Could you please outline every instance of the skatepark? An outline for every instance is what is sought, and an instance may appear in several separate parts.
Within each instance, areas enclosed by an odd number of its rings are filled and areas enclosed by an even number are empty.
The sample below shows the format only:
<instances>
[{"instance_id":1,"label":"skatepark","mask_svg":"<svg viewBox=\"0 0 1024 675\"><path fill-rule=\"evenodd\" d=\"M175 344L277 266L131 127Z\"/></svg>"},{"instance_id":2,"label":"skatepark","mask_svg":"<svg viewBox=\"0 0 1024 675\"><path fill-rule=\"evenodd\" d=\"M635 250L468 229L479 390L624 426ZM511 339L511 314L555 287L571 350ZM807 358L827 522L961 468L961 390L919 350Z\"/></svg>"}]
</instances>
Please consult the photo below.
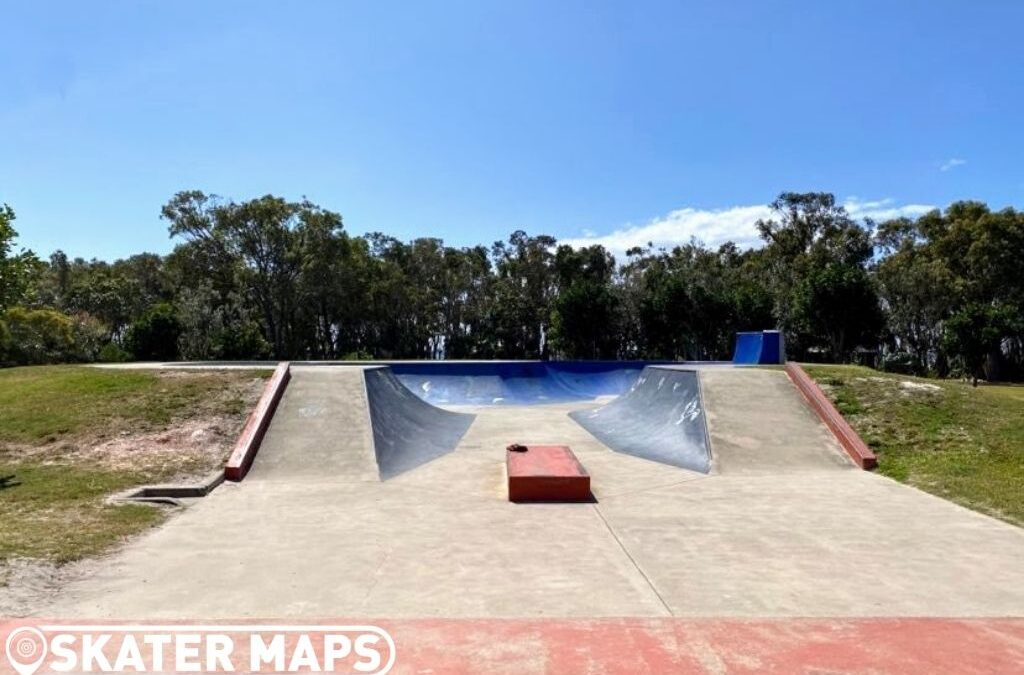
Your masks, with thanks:
<instances>
[{"instance_id":1,"label":"skatepark","mask_svg":"<svg viewBox=\"0 0 1024 675\"><path fill-rule=\"evenodd\" d=\"M268 411L266 433L241 481L226 482L160 528L131 542L89 575L72 582L40 616L208 618L343 616L422 619L787 618L1014 617L1024 614L1024 536L1020 529L861 469L781 368L735 367L729 364L590 364L579 368L489 364L292 365L275 409ZM506 446L511 443L568 445L589 475L593 498L583 503L510 503L507 495Z\"/></svg>"},{"instance_id":2,"label":"skatepark","mask_svg":"<svg viewBox=\"0 0 1024 675\"><path fill-rule=\"evenodd\" d=\"M3 45L5 160L0 166L0 673L390 673L394 675L906 675L1024 675L1024 137L1022 132L1024 45L1006 30L1024 24L1024 2L865 3L787 2L352 3L311 0L300 3L9 3Z\"/></svg>"}]
</instances>

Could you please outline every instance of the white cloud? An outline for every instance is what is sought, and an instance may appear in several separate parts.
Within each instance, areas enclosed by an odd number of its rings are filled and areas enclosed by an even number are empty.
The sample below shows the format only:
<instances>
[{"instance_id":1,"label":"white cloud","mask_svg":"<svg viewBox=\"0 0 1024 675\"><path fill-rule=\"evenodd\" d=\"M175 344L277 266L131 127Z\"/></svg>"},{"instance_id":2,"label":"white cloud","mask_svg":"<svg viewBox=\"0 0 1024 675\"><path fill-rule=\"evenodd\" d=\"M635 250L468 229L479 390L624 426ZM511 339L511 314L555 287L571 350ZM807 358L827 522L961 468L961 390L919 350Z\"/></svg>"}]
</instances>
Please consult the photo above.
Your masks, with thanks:
<instances>
[{"instance_id":1,"label":"white cloud","mask_svg":"<svg viewBox=\"0 0 1024 675\"><path fill-rule=\"evenodd\" d=\"M670 248L687 243L694 238L711 247L716 247L728 241L734 242L741 248L754 248L763 245L754 224L760 219L768 219L775 215L767 205L753 205L711 209L681 208L642 225L629 224L602 236L586 229L581 237L564 239L559 242L577 247L600 244L623 260L625 251L635 246L646 247L649 242L656 247ZM899 205L892 199L865 201L851 196L843 204L851 216L859 220L868 219L882 221L898 217L915 217L936 208L930 205L918 204Z\"/></svg>"},{"instance_id":2,"label":"white cloud","mask_svg":"<svg viewBox=\"0 0 1024 675\"><path fill-rule=\"evenodd\" d=\"M959 166L967 164L966 160L959 158L952 158L940 164L940 171L945 172L949 171Z\"/></svg>"},{"instance_id":3,"label":"white cloud","mask_svg":"<svg viewBox=\"0 0 1024 675\"><path fill-rule=\"evenodd\" d=\"M935 209L935 206L923 204L915 204L897 205L892 198L872 201L862 201L856 197L849 197L843 204L850 216L859 220L870 219L876 222L880 222L901 217L915 218Z\"/></svg>"},{"instance_id":4,"label":"white cloud","mask_svg":"<svg viewBox=\"0 0 1024 675\"><path fill-rule=\"evenodd\" d=\"M690 208L682 208L642 225L628 225L605 235L584 236L577 239L568 239L561 242L575 246L585 246L599 244L618 255L622 255L627 249L637 246L644 247L650 242L657 246L669 247L689 242L694 237L711 246L717 246L727 241L733 241L744 248L757 245L759 238L754 224L757 220L770 217L771 209L765 205L751 206L737 206L723 209L705 210Z\"/></svg>"}]
</instances>

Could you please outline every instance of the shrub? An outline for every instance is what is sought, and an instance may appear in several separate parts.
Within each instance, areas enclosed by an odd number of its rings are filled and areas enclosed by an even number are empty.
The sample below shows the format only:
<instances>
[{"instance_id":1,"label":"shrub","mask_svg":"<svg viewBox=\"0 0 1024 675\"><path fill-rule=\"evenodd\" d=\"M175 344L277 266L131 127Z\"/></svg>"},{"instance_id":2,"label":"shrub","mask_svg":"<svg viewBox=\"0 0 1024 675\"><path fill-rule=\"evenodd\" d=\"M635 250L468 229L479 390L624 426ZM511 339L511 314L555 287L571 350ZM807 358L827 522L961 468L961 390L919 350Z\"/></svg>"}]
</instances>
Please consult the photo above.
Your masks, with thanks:
<instances>
[{"instance_id":1,"label":"shrub","mask_svg":"<svg viewBox=\"0 0 1024 675\"><path fill-rule=\"evenodd\" d=\"M0 366L7 360L8 351L11 344L11 335L6 323L2 317L0 317Z\"/></svg>"},{"instance_id":2,"label":"shrub","mask_svg":"<svg viewBox=\"0 0 1024 675\"><path fill-rule=\"evenodd\" d=\"M182 331L181 325L176 315L174 307L168 303L158 303L152 307L141 317L129 326L125 339L125 346L138 360L172 361L178 357L178 339Z\"/></svg>"},{"instance_id":3,"label":"shrub","mask_svg":"<svg viewBox=\"0 0 1024 675\"><path fill-rule=\"evenodd\" d=\"M105 363L119 363L131 360L131 354L114 342L110 342L102 347L97 356L97 361Z\"/></svg>"},{"instance_id":4,"label":"shrub","mask_svg":"<svg viewBox=\"0 0 1024 675\"><path fill-rule=\"evenodd\" d=\"M881 369L885 372L908 375L920 374L916 358L911 354L904 352L897 352L888 354L882 359Z\"/></svg>"},{"instance_id":5,"label":"shrub","mask_svg":"<svg viewBox=\"0 0 1024 675\"><path fill-rule=\"evenodd\" d=\"M340 358L345 361L366 361L373 360L373 355L366 350L361 349L356 351L348 352Z\"/></svg>"},{"instance_id":6,"label":"shrub","mask_svg":"<svg viewBox=\"0 0 1024 675\"><path fill-rule=\"evenodd\" d=\"M74 327L74 323L71 318L55 310L49 309L28 309L20 307L15 307L8 310L5 317L10 336L10 345L8 349L8 360L19 365L27 365L66 362L77 360Z\"/></svg>"},{"instance_id":7,"label":"shrub","mask_svg":"<svg viewBox=\"0 0 1024 675\"><path fill-rule=\"evenodd\" d=\"M96 361L105 344L109 342L109 329L105 324L95 317L87 313L82 312L72 316L72 329L75 347L74 360L86 362Z\"/></svg>"},{"instance_id":8,"label":"shrub","mask_svg":"<svg viewBox=\"0 0 1024 675\"><path fill-rule=\"evenodd\" d=\"M272 350L271 346L264 337L260 326L255 322L250 321L238 326L226 326L215 336L216 352L218 358L231 360L236 359L268 359Z\"/></svg>"}]
</instances>

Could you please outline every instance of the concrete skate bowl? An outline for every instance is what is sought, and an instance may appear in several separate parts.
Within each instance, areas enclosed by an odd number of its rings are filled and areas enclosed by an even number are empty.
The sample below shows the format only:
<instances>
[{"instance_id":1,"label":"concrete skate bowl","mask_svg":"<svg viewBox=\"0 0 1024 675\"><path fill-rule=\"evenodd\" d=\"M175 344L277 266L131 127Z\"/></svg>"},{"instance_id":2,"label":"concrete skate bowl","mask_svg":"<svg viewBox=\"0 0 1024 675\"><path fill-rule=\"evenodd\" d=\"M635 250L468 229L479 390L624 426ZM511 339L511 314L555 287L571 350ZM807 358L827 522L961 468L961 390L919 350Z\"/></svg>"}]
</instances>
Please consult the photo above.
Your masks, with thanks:
<instances>
[{"instance_id":1,"label":"concrete skate bowl","mask_svg":"<svg viewBox=\"0 0 1024 675\"><path fill-rule=\"evenodd\" d=\"M607 396L617 396L629 390L647 363L640 362L445 362L395 363L390 366L396 378L409 390L426 402L437 405L531 405L589 400Z\"/></svg>"},{"instance_id":2,"label":"concrete skate bowl","mask_svg":"<svg viewBox=\"0 0 1024 675\"><path fill-rule=\"evenodd\" d=\"M615 451L707 474L711 465L711 455L699 382L697 372L652 366L644 369L630 390L602 407L571 412L570 416L606 446Z\"/></svg>"},{"instance_id":3,"label":"concrete skate bowl","mask_svg":"<svg viewBox=\"0 0 1024 675\"><path fill-rule=\"evenodd\" d=\"M474 415L444 410L428 403L415 395L399 381L389 367L365 369L364 376L376 459L381 480L386 480L418 467L453 451L474 420Z\"/></svg>"}]
</instances>

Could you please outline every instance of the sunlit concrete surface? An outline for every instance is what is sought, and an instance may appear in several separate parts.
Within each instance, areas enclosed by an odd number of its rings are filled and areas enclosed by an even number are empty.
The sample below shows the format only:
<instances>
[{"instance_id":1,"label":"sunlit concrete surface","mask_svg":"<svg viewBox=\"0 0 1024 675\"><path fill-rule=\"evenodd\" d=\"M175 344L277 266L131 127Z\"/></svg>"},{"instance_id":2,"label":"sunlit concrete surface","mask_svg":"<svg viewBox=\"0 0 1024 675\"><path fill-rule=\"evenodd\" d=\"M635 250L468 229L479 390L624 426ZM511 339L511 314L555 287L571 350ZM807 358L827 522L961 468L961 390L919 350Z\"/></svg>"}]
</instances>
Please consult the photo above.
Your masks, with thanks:
<instances>
[{"instance_id":1,"label":"sunlit concrete surface","mask_svg":"<svg viewBox=\"0 0 1024 675\"><path fill-rule=\"evenodd\" d=\"M374 459L361 367L297 367L250 475L242 483L224 485L161 527L135 540L65 589L52 605L37 608L40 615L74 617L523 617L749 617L1024 616L1024 531L854 467L780 370L716 368L699 371L714 465L707 475L609 451L566 414L597 403L463 408L478 415L454 452L382 483ZM591 475L596 502L589 504L511 504L505 499L504 448L510 442L569 444Z\"/></svg>"}]
</instances>

